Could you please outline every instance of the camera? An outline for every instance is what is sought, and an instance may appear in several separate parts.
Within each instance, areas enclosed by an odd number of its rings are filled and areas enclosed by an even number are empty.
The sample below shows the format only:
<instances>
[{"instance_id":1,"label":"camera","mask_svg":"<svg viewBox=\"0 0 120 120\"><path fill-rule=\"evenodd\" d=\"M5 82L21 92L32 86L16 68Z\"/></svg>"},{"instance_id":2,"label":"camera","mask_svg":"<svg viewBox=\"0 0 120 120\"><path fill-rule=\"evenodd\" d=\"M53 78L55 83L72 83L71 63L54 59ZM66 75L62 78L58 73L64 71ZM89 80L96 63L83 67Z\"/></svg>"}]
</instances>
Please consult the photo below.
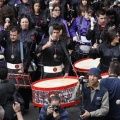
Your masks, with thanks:
<instances>
[{"instance_id":1,"label":"camera","mask_svg":"<svg viewBox=\"0 0 120 120\"><path fill-rule=\"evenodd\" d=\"M83 78L79 78L79 81L81 84L88 83L88 79L85 77L81 77Z\"/></svg>"},{"instance_id":2,"label":"camera","mask_svg":"<svg viewBox=\"0 0 120 120\"><path fill-rule=\"evenodd\" d=\"M57 113L59 113L59 106L53 105L52 106L53 110Z\"/></svg>"}]
</instances>

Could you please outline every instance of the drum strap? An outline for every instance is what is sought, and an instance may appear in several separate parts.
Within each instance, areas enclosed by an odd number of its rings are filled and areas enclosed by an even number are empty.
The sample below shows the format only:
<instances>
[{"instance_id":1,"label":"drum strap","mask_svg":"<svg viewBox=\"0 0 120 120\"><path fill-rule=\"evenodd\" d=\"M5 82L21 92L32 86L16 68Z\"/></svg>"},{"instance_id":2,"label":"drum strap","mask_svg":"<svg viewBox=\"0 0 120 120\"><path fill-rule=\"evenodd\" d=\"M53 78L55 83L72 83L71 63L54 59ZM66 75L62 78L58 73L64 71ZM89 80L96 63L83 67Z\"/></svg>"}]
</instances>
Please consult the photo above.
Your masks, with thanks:
<instances>
[{"instance_id":1,"label":"drum strap","mask_svg":"<svg viewBox=\"0 0 120 120\"><path fill-rule=\"evenodd\" d=\"M83 18L83 16L80 17L80 22L78 32L79 40L81 40L81 29Z\"/></svg>"},{"instance_id":2,"label":"drum strap","mask_svg":"<svg viewBox=\"0 0 120 120\"><path fill-rule=\"evenodd\" d=\"M24 66L23 62L24 58L23 47L23 43L24 42L20 41L20 55L22 63L22 73L24 73Z\"/></svg>"},{"instance_id":3,"label":"drum strap","mask_svg":"<svg viewBox=\"0 0 120 120\"><path fill-rule=\"evenodd\" d=\"M74 67L71 60L67 50L64 43L62 41L60 42L62 47L64 51L66 56L67 56L67 58L71 65L73 69L73 71L74 71L76 76L78 77L77 72L74 68Z\"/></svg>"}]
</instances>

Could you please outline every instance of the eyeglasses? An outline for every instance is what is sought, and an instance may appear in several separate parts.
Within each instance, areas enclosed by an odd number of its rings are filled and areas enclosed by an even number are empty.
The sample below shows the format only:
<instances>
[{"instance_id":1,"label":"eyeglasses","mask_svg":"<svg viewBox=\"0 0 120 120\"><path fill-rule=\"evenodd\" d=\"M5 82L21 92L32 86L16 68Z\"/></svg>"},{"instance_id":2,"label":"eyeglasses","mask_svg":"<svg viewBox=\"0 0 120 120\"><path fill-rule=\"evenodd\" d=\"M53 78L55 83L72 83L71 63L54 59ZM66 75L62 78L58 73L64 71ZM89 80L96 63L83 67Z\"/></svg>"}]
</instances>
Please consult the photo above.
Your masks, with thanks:
<instances>
[{"instance_id":1,"label":"eyeglasses","mask_svg":"<svg viewBox=\"0 0 120 120\"><path fill-rule=\"evenodd\" d=\"M54 9L56 10L53 11L62 11L60 10Z\"/></svg>"},{"instance_id":2,"label":"eyeglasses","mask_svg":"<svg viewBox=\"0 0 120 120\"><path fill-rule=\"evenodd\" d=\"M119 38L120 36L120 35L116 34L118 35L115 36Z\"/></svg>"}]
</instances>

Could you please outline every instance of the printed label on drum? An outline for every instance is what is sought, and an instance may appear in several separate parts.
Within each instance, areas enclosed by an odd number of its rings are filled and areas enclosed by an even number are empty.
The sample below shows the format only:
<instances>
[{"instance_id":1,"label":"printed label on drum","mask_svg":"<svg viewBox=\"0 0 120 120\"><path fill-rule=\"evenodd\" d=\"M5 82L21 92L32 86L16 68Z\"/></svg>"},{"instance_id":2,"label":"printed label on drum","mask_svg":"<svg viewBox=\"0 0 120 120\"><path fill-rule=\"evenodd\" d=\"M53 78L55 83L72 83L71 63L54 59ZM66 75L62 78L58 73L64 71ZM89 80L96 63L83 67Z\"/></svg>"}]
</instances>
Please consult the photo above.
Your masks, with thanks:
<instances>
[{"instance_id":1,"label":"printed label on drum","mask_svg":"<svg viewBox=\"0 0 120 120\"><path fill-rule=\"evenodd\" d=\"M33 102L39 104L49 104L49 96L50 92L54 92L52 91L36 91L34 89L32 93L33 97ZM53 91L57 93L56 94L60 97L61 101L61 103L66 103L66 104L74 100L70 99L72 98L72 95L75 88L75 86L68 89L60 90Z\"/></svg>"},{"instance_id":2,"label":"printed label on drum","mask_svg":"<svg viewBox=\"0 0 120 120\"><path fill-rule=\"evenodd\" d=\"M52 93L53 94L58 95L60 97L61 101L61 105L64 105L62 104L70 106L72 101L73 102L75 102L71 99L72 97L73 91L74 91L76 86L78 82L78 79L76 78L64 78L60 77L62 78L56 78L47 80L39 81L33 85L32 91L33 103L34 103L41 106L46 105L44 104L49 104L49 101L48 101Z\"/></svg>"}]
</instances>

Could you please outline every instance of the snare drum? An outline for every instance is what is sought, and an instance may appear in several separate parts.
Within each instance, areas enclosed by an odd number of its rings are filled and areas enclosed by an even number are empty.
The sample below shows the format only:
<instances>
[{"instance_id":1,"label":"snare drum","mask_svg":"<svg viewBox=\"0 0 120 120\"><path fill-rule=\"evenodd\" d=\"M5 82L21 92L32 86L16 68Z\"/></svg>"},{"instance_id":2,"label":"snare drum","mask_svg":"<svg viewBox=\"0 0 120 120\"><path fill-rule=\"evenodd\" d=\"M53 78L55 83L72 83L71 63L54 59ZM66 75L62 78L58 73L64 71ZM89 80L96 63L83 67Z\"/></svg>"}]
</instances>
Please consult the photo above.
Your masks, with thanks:
<instances>
[{"instance_id":1,"label":"snare drum","mask_svg":"<svg viewBox=\"0 0 120 120\"><path fill-rule=\"evenodd\" d=\"M8 78L10 81L11 82L15 84L18 88L30 88L31 86L31 79L30 74L15 74L11 73L13 74L9 73L8 74Z\"/></svg>"},{"instance_id":2,"label":"snare drum","mask_svg":"<svg viewBox=\"0 0 120 120\"><path fill-rule=\"evenodd\" d=\"M65 78L61 77L56 77L52 79L50 78L43 79L35 82L34 83L33 82L31 86L32 88L32 92L33 102L35 106L41 107L45 104L48 104L48 101L51 93L55 93L56 94L60 97L61 101L61 105L62 107L66 107L74 105L79 103L81 101L79 100L74 101L70 98L72 98L72 95L76 85L77 85L78 81L77 77L76 77L69 76Z\"/></svg>"},{"instance_id":3,"label":"snare drum","mask_svg":"<svg viewBox=\"0 0 120 120\"><path fill-rule=\"evenodd\" d=\"M94 59L89 58L85 58L85 59L78 60L78 61L74 63L74 66L75 70L79 71L80 72L87 72L91 69L89 68L97 67L99 63L100 58Z\"/></svg>"}]
</instances>

